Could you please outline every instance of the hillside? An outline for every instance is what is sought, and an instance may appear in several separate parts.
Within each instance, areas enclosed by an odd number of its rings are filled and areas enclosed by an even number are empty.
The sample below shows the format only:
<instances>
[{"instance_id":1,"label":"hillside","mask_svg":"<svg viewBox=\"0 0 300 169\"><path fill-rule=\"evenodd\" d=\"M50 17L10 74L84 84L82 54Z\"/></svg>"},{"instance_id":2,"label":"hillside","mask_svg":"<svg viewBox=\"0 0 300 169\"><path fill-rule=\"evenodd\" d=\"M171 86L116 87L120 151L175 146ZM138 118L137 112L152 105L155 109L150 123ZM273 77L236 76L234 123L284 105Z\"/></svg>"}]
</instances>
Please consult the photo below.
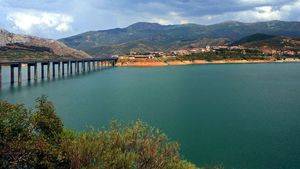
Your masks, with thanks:
<instances>
[{"instance_id":1,"label":"hillside","mask_svg":"<svg viewBox=\"0 0 300 169\"><path fill-rule=\"evenodd\" d=\"M249 48L256 48L274 50L287 50L300 51L300 38L294 38L283 36L278 36L263 34L255 34L253 35L247 36L233 43L235 45L240 45Z\"/></svg>"},{"instance_id":2,"label":"hillside","mask_svg":"<svg viewBox=\"0 0 300 169\"><path fill-rule=\"evenodd\" d=\"M43 59L67 58L84 58L91 57L87 53L71 48L67 46L63 43L55 40L45 39L40 38L31 36L20 35L14 34L0 28L0 61L15 60L20 60Z\"/></svg>"},{"instance_id":3,"label":"hillside","mask_svg":"<svg viewBox=\"0 0 300 169\"><path fill-rule=\"evenodd\" d=\"M162 25L155 23L147 23L143 22L137 23L125 28L120 28L108 30L92 31L59 40L69 46L78 49L83 50L90 54L104 55L105 54L124 54L132 52L166 51L190 46L197 47L203 47L207 45L220 45L230 43L240 39L243 37L257 33L261 33L273 35L289 36L294 37L300 37L300 22L269 21L271 22L244 23L240 22L226 22L207 26L194 24L174 25Z\"/></svg>"}]
</instances>

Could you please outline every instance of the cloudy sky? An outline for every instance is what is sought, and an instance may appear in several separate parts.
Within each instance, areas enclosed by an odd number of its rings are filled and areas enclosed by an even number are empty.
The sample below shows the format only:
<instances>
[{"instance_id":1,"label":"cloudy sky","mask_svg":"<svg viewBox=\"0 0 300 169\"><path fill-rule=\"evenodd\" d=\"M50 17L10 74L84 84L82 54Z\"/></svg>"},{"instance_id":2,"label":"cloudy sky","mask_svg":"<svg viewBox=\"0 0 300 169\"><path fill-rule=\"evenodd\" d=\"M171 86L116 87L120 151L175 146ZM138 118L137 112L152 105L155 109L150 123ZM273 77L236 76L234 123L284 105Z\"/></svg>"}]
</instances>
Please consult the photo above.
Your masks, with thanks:
<instances>
[{"instance_id":1,"label":"cloudy sky","mask_svg":"<svg viewBox=\"0 0 300 169\"><path fill-rule=\"evenodd\" d=\"M300 21L300 0L0 0L0 27L12 32L26 34L55 39L65 37L92 30L101 30L119 27L125 27L133 23L142 21L149 22L156 22L162 24L183 24L187 23L210 24L231 20L246 22L266 21L271 20Z\"/></svg>"}]
</instances>

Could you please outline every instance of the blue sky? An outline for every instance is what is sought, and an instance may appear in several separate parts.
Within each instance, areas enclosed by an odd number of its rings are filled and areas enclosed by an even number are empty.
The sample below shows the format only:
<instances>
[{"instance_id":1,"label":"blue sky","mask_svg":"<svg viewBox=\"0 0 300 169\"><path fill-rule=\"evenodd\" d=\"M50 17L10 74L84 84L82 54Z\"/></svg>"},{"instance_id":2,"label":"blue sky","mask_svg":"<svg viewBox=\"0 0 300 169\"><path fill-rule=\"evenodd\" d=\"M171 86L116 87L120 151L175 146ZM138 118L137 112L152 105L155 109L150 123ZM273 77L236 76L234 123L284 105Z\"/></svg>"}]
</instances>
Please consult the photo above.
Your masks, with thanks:
<instances>
[{"instance_id":1,"label":"blue sky","mask_svg":"<svg viewBox=\"0 0 300 169\"><path fill-rule=\"evenodd\" d=\"M119 27L125 27L136 22L156 22L162 24L177 24L194 23L207 25L232 20L247 22L265 21L272 20L300 21L300 0L168 0L80 0L0 0L0 27L12 32L17 33L26 34L55 39L69 36L92 30L101 30Z\"/></svg>"}]
</instances>

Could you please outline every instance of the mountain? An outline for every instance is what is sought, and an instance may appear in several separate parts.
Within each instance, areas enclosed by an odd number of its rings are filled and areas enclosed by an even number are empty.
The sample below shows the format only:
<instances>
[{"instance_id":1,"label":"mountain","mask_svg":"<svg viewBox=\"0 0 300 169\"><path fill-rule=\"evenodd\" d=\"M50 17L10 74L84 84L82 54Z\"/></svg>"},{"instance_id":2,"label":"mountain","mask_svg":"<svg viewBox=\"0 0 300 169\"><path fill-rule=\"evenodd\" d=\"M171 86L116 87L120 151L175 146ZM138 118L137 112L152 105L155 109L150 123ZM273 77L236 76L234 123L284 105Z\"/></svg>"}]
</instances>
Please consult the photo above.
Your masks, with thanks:
<instances>
[{"instance_id":1,"label":"mountain","mask_svg":"<svg viewBox=\"0 0 300 169\"><path fill-rule=\"evenodd\" d=\"M236 41L233 43L231 44L234 45L242 45L242 44L254 42L267 40L276 37L275 35L270 35L259 33L257 33L255 34L241 38L240 40Z\"/></svg>"},{"instance_id":2,"label":"mountain","mask_svg":"<svg viewBox=\"0 0 300 169\"><path fill-rule=\"evenodd\" d=\"M3 29L0 29L0 61L13 60L20 60L43 59L67 58L86 58L91 57L87 53L71 48L67 46L63 43L55 40L45 39L40 38L31 36L20 35L11 33Z\"/></svg>"},{"instance_id":3,"label":"mountain","mask_svg":"<svg viewBox=\"0 0 300 169\"><path fill-rule=\"evenodd\" d=\"M249 48L272 49L275 50L287 50L300 51L300 38L294 38L283 36L277 36L264 34L258 33L260 34L255 34L248 36L245 37L233 43L233 45L240 45Z\"/></svg>"},{"instance_id":4,"label":"mountain","mask_svg":"<svg viewBox=\"0 0 300 169\"><path fill-rule=\"evenodd\" d=\"M183 25L162 25L155 23L148 23L144 22L136 23L128 27L106 30L92 31L59 40L71 47L85 51L90 54L96 55L115 54L125 54L131 52L168 51L174 49L184 48L192 46L193 47L204 47L207 45L217 45L228 44L250 35L258 33L291 37L300 37L300 22L293 22L275 21L251 23L245 23L232 21L218 24L210 25L185 24Z\"/></svg>"}]
</instances>

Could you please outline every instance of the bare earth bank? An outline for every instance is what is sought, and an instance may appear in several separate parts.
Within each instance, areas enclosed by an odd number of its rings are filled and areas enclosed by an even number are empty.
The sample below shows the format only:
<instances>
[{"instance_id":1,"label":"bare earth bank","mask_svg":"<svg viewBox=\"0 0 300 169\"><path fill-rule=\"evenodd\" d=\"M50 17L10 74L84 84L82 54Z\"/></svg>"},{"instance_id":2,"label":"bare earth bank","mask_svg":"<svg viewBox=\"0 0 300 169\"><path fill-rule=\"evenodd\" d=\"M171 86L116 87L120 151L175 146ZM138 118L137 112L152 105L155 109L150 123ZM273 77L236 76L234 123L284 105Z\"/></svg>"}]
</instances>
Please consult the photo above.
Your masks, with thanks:
<instances>
[{"instance_id":1,"label":"bare earth bank","mask_svg":"<svg viewBox=\"0 0 300 169\"><path fill-rule=\"evenodd\" d=\"M296 62L300 62L300 58L286 58L288 59L276 60L253 60L234 59L218 60L209 61L203 60L195 60L191 61L187 60L182 61L180 60L167 61L163 61L155 59L135 59L129 60L123 61L125 60L119 60L117 64L117 66L124 67L155 67L166 66L181 65L185 65L204 64L241 64L246 63L244 64L251 63L285 63Z\"/></svg>"}]
</instances>

